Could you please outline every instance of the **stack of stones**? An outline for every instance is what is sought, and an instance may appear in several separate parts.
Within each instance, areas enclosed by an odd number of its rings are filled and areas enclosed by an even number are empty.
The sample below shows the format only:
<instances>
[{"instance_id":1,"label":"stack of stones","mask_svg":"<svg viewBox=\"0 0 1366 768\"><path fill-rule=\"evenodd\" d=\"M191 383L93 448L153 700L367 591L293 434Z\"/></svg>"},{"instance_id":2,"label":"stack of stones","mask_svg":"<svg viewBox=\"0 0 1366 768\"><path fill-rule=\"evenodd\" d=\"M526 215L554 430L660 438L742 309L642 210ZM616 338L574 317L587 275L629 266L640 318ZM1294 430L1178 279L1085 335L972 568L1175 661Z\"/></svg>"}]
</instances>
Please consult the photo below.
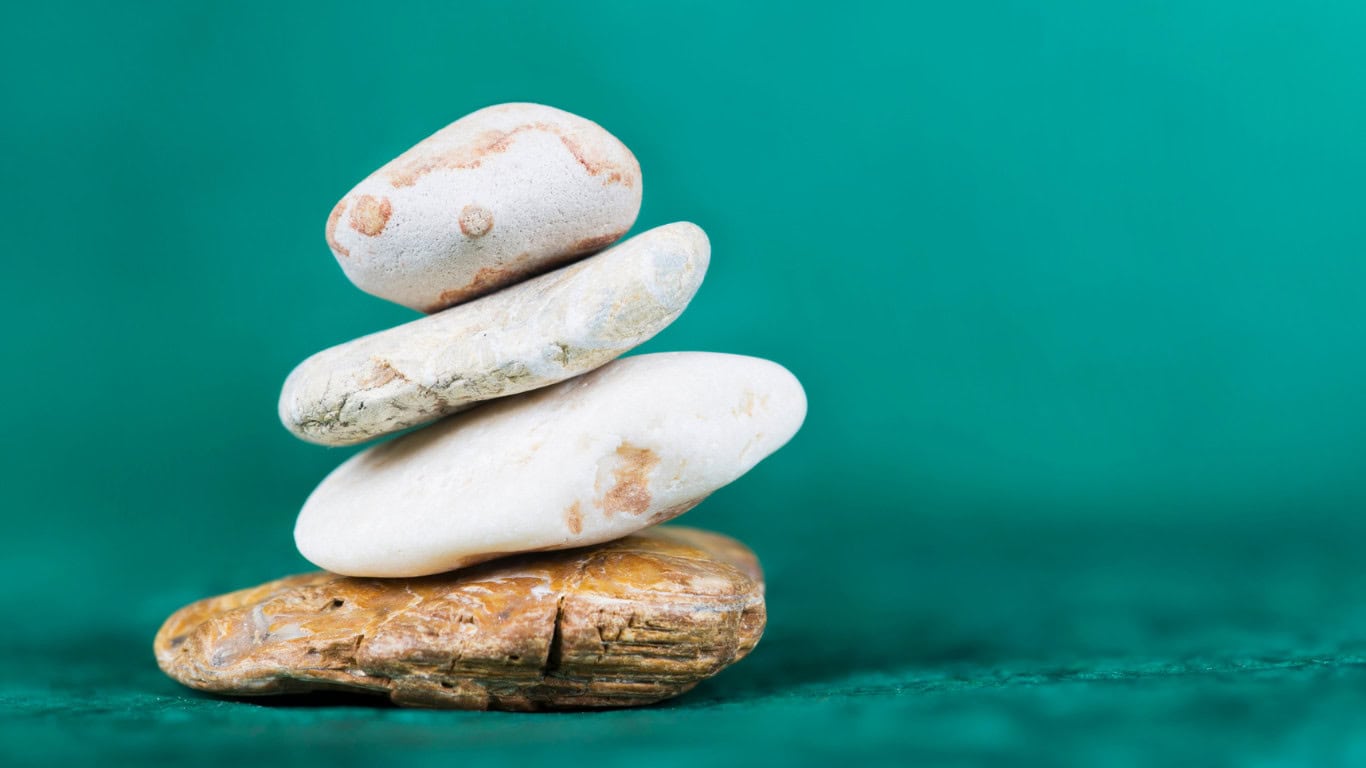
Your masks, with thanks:
<instances>
[{"instance_id":1,"label":"stack of stones","mask_svg":"<svg viewBox=\"0 0 1366 768\"><path fill-rule=\"evenodd\" d=\"M304 504L294 532L300 553L326 571L295 576L188 605L167 619L154 644L165 673L196 689L234 696L344 689L383 694L399 705L477 709L550 709L647 704L682 693L750 652L765 621L762 575L752 551L720 534L673 526L653 527L690 509L789 441L805 417L805 393L790 372L769 361L723 353L667 353L616 359L658 333L680 315L701 284L711 253L705 233L692 223L668 223L612 246L635 223L643 190L638 162L621 142L592 121L542 105L509 104L482 109L444 128L363 180L331 211L326 240L349 279L367 292L428 314L417 320L319 352L298 366L285 381L279 411L286 428L304 440L331 446L352 445L429 423L353 456L325 478Z\"/></svg>"}]
</instances>

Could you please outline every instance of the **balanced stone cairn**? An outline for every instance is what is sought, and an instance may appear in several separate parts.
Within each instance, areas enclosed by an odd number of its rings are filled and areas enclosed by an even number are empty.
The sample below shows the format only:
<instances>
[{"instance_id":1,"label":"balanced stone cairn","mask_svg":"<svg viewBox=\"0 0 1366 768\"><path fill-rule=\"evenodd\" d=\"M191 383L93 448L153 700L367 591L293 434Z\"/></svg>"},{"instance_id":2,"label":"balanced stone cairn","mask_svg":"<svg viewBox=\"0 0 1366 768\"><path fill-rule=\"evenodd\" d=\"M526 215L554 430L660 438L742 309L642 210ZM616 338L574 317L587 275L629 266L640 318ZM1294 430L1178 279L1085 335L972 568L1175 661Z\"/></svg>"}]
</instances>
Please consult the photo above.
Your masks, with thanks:
<instances>
[{"instance_id":1,"label":"balanced stone cairn","mask_svg":"<svg viewBox=\"0 0 1366 768\"><path fill-rule=\"evenodd\" d=\"M592 121L539 104L506 104L479 110L447 126L375 172L341 200L327 218L326 239L349 280L370 293L431 315L314 354L285 381L278 411L285 426L301 439L325 445L351 445L436 422L358 453L327 476L305 502L294 532L299 551L325 572L294 576L191 604L169 617L155 638L155 655L164 672L187 686L220 694L249 695L334 690L378 693L403 706L523 710L643 705L678 695L749 653L766 623L762 573L751 550L720 534L659 524L684 513L788 442L805 419L806 399L797 379L772 361L698 351L618 357L654 336L680 315L701 284L711 253L702 229L683 222L657 227L613 246L635 223L643 194L639 163L621 142Z\"/></svg>"}]
</instances>

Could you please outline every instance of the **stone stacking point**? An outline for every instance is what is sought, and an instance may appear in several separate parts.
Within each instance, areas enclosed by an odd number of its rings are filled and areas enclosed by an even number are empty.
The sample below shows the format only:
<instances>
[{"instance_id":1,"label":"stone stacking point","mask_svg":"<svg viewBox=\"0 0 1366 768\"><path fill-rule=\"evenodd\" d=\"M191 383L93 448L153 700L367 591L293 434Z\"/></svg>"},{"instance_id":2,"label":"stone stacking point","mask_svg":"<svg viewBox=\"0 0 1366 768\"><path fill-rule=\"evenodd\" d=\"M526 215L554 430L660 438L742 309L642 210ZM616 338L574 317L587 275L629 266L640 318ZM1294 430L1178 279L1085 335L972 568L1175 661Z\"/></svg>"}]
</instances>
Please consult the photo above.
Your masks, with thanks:
<instances>
[{"instance_id":1,"label":"stone stacking point","mask_svg":"<svg viewBox=\"0 0 1366 768\"><path fill-rule=\"evenodd\" d=\"M430 315L322 350L300 363L284 382L277 411L293 435L321 445L352 445L421 427L356 454L323 479L303 505L293 530L300 553L325 571L293 576L188 605L168 618L153 642L158 665L175 680L202 691L241 696L345 689L385 696L401 706L526 710L644 705L677 695L749 654L762 634L766 614L762 570L747 546L715 533L661 524L695 507L787 443L805 420L806 395L793 374L765 359L709 352L676 352L620 357L655 336L682 314L705 278L712 252L704 230L686 221L659 226L622 241L641 208L642 177L633 153L599 125L573 114L537 104L506 104L481 109L447 126L364 179L335 206L326 223L326 240L347 278L364 291Z\"/></svg>"}]
</instances>

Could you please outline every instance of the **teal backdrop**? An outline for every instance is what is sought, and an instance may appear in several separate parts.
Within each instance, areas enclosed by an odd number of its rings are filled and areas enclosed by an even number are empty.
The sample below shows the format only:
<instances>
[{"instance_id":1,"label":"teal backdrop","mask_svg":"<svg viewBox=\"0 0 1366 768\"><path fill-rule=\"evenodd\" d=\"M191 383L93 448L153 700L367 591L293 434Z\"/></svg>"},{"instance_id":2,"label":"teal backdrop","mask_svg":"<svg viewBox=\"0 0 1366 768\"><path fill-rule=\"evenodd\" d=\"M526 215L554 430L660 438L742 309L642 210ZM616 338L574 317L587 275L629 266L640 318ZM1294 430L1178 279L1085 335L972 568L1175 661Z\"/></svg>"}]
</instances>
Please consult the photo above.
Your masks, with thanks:
<instances>
[{"instance_id":1,"label":"teal backdrop","mask_svg":"<svg viewBox=\"0 0 1366 768\"><path fill-rule=\"evenodd\" d=\"M1200 764L1359 764L1366 759L1366 354L1366 6L1353 2L1000 2L957 3L449 2L26 3L6 10L0 30L0 207L5 251L0 306L5 332L3 506L0 756L37 763L102 755L112 762L466 765L575 755L602 763L815 762L846 754L959 765L991 759L1070 765L1166 763L1200 754ZM641 711L550 716L402 711L344 701L321 706L216 700L181 688L157 672L149 645L160 620L183 603L309 568L292 547L292 520L312 486L352 452L299 443L277 423L275 401L287 371L313 351L414 317L351 287L328 252L322 230L332 204L370 171L454 118L494 102L543 101L597 120L632 148L644 169L644 203L635 231L686 218L711 234L713 266L687 313L640 351L709 350L764 356L788 366L807 387L810 415L794 442L685 518L749 542L769 569L770 630L751 658L675 702Z\"/></svg>"}]
</instances>

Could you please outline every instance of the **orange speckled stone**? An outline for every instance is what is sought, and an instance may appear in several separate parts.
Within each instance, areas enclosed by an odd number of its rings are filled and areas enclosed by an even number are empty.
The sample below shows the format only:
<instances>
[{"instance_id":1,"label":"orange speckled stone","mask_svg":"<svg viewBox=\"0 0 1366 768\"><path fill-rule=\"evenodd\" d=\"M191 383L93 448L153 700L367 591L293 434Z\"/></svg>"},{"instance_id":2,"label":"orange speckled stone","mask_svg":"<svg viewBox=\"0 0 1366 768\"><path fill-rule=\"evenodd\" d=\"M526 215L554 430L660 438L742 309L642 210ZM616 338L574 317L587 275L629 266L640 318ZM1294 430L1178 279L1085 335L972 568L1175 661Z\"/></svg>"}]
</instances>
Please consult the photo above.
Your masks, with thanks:
<instances>
[{"instance_id":1,"label":"orange speckled stone","mask_svg":"<svg viewBox=\"0 0 1366 768\"><path fill-rule=\"evenodd\" d=\"M376 693L402 706L467 709L528 710L645 705L680 694L743 657L756 645L765 623L762 575L754 554L733 539L700 530L665 526L590 548L516 556L437 576L400 579L350 578L323 572L294 576L191 604L170 616L153 643L160 668L179 682L202 691L238 696L332 690Z\"/></svg>"}]
</instances>

